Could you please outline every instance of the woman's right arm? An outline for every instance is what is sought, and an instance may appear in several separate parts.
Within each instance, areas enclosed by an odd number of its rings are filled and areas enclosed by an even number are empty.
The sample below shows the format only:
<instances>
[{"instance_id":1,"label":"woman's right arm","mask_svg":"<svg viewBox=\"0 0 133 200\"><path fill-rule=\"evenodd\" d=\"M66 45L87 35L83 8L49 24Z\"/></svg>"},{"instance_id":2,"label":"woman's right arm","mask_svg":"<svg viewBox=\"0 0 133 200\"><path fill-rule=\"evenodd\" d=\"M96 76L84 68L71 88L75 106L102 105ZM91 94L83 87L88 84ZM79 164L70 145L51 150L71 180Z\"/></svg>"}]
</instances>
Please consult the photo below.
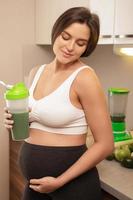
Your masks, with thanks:
<instances>
[{"instance_id":1,"label":"woman's right arm","mask_svg":"<svg viewBox=\"0 0 133 200\"><path fill-rule=\"evenodd\" d=\"M4 124L5 128L9 131L13 128L13 123L15 122L11 119L12 117L12 115L9 111L7 107L5 107L4 110ZM27 83L29 89L31 85L35 75L37 71L39 66L37 66L33 68L32 69L29 74L28 81L28 85Z\"/></svg>"}]
</instances>

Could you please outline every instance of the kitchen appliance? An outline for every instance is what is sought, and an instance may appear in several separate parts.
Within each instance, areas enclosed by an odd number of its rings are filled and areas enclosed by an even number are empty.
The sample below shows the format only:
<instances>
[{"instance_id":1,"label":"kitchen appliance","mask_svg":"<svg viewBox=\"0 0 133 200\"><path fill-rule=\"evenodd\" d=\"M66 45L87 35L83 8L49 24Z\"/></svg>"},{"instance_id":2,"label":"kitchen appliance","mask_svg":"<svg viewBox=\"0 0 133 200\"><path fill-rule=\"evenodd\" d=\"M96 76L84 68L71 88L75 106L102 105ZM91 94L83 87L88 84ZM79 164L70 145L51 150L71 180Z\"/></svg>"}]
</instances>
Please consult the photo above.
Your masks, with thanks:
<instances>
[{"instance_id":1,"label":"kitchen appliance","mask_svg":"<svg viewBox=\"0 0 133 200\"><path fill-rule=\"evenodd\" d=\"M14 122L13 127L11 130L12 138L13 140L18 141L23 140L29 137L29 107L28 109L29 103L28 99L29 97L29 91L23 82L19 82L11 87L11 89L7 89L5 93L4 92L4 97L6 101L6 105L8 110L9 110L12 115L12 118Z\"/></svg>"},{"instance_id":2,"label":"kitchen appliance","mask_svg":"<svg viewBox=\"0 0 133 200\"><path fill-rule=\"evenodd\" d=\"M128 98L129 90L125 88L109 88L108 91L108 97L109 105L110 115L112 123L112 126L114 138L114 142L117 142L132 139L131 133L126 130L126 124L125 120L126 116L126 112L127 102Z\"/></svg>"},{"instance_id":3,"label":"kitchen appliance","mask_svg":"<svg viewBox=\"0 0 133 200\"><path fill-rule=\"evenodd\" d=\"M10 85L0 80L0 85L4 86L6 90L5 94L4 92L4 97L6 101L6 105L8 109L12 115L12 118L14 122L13 127L11 130L12 139L16 141L24 140L25 139L29 137L29 107L28 109L29 103L28 99L29 97L29 91L25 84L22 82L20 82L14 85Z\"/></svg>"}]
</instances>

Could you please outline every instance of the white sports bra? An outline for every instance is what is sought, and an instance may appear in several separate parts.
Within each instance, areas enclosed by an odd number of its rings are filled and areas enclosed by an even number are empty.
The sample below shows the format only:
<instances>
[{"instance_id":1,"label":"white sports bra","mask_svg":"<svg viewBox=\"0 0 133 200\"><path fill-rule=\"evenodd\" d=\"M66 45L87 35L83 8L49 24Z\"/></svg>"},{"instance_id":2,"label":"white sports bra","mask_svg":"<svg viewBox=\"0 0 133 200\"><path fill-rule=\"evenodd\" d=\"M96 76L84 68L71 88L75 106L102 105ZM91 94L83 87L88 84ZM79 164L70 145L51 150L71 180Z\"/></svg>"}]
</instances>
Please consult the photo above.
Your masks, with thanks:
<instances>
[{"instance_id":1,"label":"white sports bra","mask_svg":"<svg viewBox=\"0 0 133 200\"><path fill-rule=\"evenodd\" d=\"M53 133L64 134L83 134L87 133L88 127L87 120L86 122L85 114L83 110L76 107L71 103L69 95L70 89L71 86L75 78L80 71L85 68L91 68L87 66L83 66L74 71L58 88L47 96L38 100L34 99L33 95L34 89L39 79L39 78L45 67L45 65L42 65L38 70L35 76L32 84L30 88L29 107L33 110L31 110L29 119L30 123L30 128L38 129L49 132Z\"/></svg>"}]
</instances>

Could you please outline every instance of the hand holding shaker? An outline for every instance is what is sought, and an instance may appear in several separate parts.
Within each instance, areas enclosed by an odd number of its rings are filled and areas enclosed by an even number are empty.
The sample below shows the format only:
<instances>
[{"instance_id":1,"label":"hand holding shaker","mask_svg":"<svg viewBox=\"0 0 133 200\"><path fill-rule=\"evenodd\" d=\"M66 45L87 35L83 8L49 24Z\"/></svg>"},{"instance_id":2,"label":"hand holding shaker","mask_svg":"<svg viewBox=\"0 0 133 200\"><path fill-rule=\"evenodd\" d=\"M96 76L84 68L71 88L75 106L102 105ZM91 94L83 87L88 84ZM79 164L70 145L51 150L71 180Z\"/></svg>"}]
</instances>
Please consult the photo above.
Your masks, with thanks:
<instances>
[{"instance_id":1,"label":"hand holding shaker","mask_svg":"<svg viewBox=\"0 0 133 200\"><path fill-rule=\"evenodd\" d=\"M15 85L10 89L5 92L4 96L6 100L6 104L8 109L12 115L12 118L14 122L13 127L11 130L12 138L14 140L18 141L23 140L29 137L29 115L28 102L29 92L24 83L20 82Z\"/></svg>"}]
</instances>

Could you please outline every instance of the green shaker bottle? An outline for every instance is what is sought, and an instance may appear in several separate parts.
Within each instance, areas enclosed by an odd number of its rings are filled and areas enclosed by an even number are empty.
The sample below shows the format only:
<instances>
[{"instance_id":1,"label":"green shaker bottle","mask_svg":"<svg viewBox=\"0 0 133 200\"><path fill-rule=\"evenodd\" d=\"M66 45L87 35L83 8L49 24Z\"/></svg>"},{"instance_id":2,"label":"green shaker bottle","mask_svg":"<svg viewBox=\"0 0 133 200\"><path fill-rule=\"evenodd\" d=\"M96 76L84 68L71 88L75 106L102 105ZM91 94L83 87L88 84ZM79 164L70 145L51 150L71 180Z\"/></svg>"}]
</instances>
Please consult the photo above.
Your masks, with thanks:
<instances>
[{"instance_id":1,"label":"green shaker bottle","mask_svg":"<svg viewBox=\"0 0 133 200\"><path fill-rule=\"evenodd\" d=\"M13 86L11 89L7 90L6 91L4 95L6 102L7 107L11 114L12 114L12 118L14 121L13 128L11 129L12 139L16 141L24 140L25 139L29 137L29 117L28 102L29 92L24 83L22 82L20 82Z\"/></svg>"}]
</instances>

